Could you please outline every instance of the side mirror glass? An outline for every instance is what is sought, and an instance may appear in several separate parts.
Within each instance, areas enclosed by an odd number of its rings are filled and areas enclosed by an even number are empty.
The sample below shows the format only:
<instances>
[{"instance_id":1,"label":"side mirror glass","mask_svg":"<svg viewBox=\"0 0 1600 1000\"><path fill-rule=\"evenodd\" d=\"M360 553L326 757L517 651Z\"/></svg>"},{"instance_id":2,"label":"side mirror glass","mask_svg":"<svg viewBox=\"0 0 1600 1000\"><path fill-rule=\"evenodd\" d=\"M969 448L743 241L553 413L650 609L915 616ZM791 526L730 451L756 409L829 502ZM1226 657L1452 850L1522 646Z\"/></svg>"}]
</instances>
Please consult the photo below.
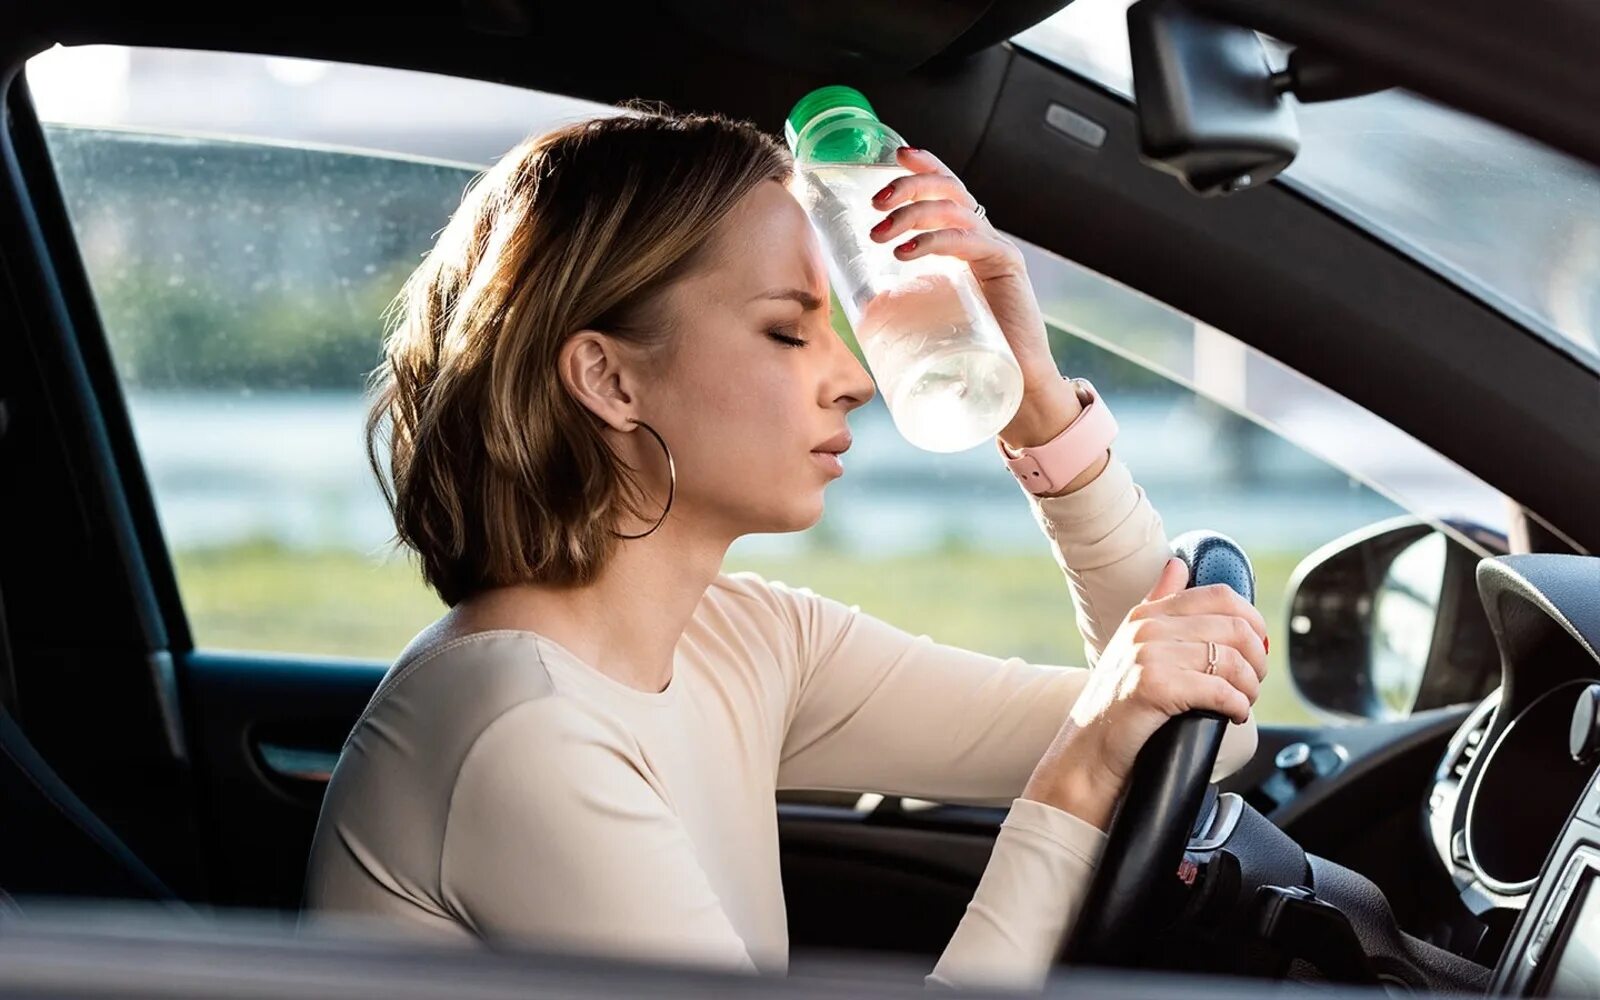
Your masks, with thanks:
<instances>
[{"instance_id":1,"label":"side mirror glass","mask_svg":"<svg viewBox=\"0 0 1600 1000\"><path fill-rule=\"evenodd\" d=\"M1400 549L1379 581L1373 600L1368 654L1373 688L1380 712L1387 717L1409 716L1415 705L1428 662L1446 568L1448 540L1444 534L1434 530Z\"/></svg>"},{"instance_id":2,"label":"side mirror glass","mask_svg":"<svg viewBox=\"0 0 1600 1000\"><path fill-rule=\"evenodd\" d=\"M1292 573L1288 594L1289 673L1300 695L1317 710L1341 720L1399 719L1419 710L1474 700L1488 694L1499 681L1498 655L1476 592L1475 569L1482 553L1425 521L1409 516L1383 522L1342 537L1308 556ZM1473 525L1456 525L1490 552L1505 552L1504 538Z\"/></svg>"}]
</instances>

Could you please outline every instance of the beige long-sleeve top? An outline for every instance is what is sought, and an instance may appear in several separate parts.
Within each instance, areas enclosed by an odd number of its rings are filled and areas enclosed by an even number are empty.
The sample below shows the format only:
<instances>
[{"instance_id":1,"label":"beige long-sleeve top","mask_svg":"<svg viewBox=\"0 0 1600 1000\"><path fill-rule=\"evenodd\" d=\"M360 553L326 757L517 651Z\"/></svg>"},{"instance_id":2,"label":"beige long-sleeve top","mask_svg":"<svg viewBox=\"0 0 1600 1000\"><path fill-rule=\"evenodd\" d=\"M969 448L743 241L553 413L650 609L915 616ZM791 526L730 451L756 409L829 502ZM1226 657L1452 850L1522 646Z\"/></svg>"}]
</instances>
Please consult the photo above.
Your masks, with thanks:
<instances>
[{"instance_id":1,"label":"beige long-sleeve top","mask_svg":"<svg viewBox=\"0 0 1600 1000\"><path fill-rule=\"evenodd\" d=\"M548 638L531 631L481 631L424 650L408 647L386 675L344 748L327 792L310 860L306 903L311 910L383 916L447 934L517 939L547 948L772 971L785 969L788 949L774 795L781 788L858 790L1010 806L978 890L929 981L959 985L1039 985L1086 888L1105 835L1067 812L1017 796L1084 685L1086 670L1028 663L942 644L810 591L742 572L719 575L698 606L675 652L672 680L661 693L646 693L609 679ZM1094 658L1130 608L1149 591L1170 553L1160 518L1115 454L1105 471L1084 488L1061 498L1027 498L1069 583L1078 623ZM1254 726L1230 726L1217 771L1227 774L1254 752Z\"/></svg>"}]
</instances>

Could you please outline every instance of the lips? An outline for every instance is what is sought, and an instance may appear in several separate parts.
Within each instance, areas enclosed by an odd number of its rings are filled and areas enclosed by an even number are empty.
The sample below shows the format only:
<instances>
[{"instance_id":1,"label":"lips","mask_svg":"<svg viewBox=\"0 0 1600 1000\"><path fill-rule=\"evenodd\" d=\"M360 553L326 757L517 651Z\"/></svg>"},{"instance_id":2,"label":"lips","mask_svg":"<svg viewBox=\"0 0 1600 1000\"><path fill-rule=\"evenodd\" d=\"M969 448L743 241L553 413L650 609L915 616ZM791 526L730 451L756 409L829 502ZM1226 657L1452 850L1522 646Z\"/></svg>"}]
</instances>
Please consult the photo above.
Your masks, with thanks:
<instances>
[{"instance_id":1,"label":"lips","mask_svg":"<svg viewBox=\"0 0 1600 1000\"><path fill-rule=\"evenodd\" d=\"M852 437L849 431L844 431L813 449L814 452L838 455L843 453L851 447Z\"/></svg>"}]
</instances>

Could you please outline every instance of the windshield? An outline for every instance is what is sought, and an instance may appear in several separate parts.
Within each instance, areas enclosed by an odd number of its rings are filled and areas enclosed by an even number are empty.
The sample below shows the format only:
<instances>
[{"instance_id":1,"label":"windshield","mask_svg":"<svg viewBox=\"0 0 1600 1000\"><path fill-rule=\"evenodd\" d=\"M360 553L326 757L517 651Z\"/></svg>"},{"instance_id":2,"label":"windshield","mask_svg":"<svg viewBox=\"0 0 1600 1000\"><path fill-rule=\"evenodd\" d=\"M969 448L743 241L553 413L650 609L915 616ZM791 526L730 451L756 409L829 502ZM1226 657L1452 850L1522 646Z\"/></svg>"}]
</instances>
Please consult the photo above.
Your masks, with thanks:
<instances>
[{"instance_id":1,"label":"windshield","mask_svg":"<svg viewBox=\"0 0 1600 1000\"><path fill-rule=\"evenodd\" d=\"M1600 170L1497 126L1398 90L1344 101L1295 106L1301 133L1301 151L1283 181L1408 253L1596 370L1600 370ZM1133 93L1125 17L1129 0L1078 0L1013 41L1126 97Z\"/></svg>"}]
</instances>

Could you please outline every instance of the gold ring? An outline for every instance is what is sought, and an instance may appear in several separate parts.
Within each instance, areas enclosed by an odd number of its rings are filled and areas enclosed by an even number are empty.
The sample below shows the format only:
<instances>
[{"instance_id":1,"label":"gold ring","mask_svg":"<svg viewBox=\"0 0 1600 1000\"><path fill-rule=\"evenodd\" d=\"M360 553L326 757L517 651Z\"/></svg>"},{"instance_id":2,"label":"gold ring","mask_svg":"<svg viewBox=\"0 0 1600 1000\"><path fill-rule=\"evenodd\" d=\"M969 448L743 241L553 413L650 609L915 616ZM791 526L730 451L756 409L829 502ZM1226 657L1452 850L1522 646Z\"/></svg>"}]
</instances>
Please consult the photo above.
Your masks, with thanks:
<instances>
[{"instance_id":1,"label":"gold ring","mask_svg":"<svg viewBox=\"0 0 1600 1000\"><path fill-rule=\"evenodd\" d=\"M1217 653L1217 647L1214 641L1207 641L1207 667L1206 674L1215 675L1218 664Z\"/></svg>"}]
</instances>

